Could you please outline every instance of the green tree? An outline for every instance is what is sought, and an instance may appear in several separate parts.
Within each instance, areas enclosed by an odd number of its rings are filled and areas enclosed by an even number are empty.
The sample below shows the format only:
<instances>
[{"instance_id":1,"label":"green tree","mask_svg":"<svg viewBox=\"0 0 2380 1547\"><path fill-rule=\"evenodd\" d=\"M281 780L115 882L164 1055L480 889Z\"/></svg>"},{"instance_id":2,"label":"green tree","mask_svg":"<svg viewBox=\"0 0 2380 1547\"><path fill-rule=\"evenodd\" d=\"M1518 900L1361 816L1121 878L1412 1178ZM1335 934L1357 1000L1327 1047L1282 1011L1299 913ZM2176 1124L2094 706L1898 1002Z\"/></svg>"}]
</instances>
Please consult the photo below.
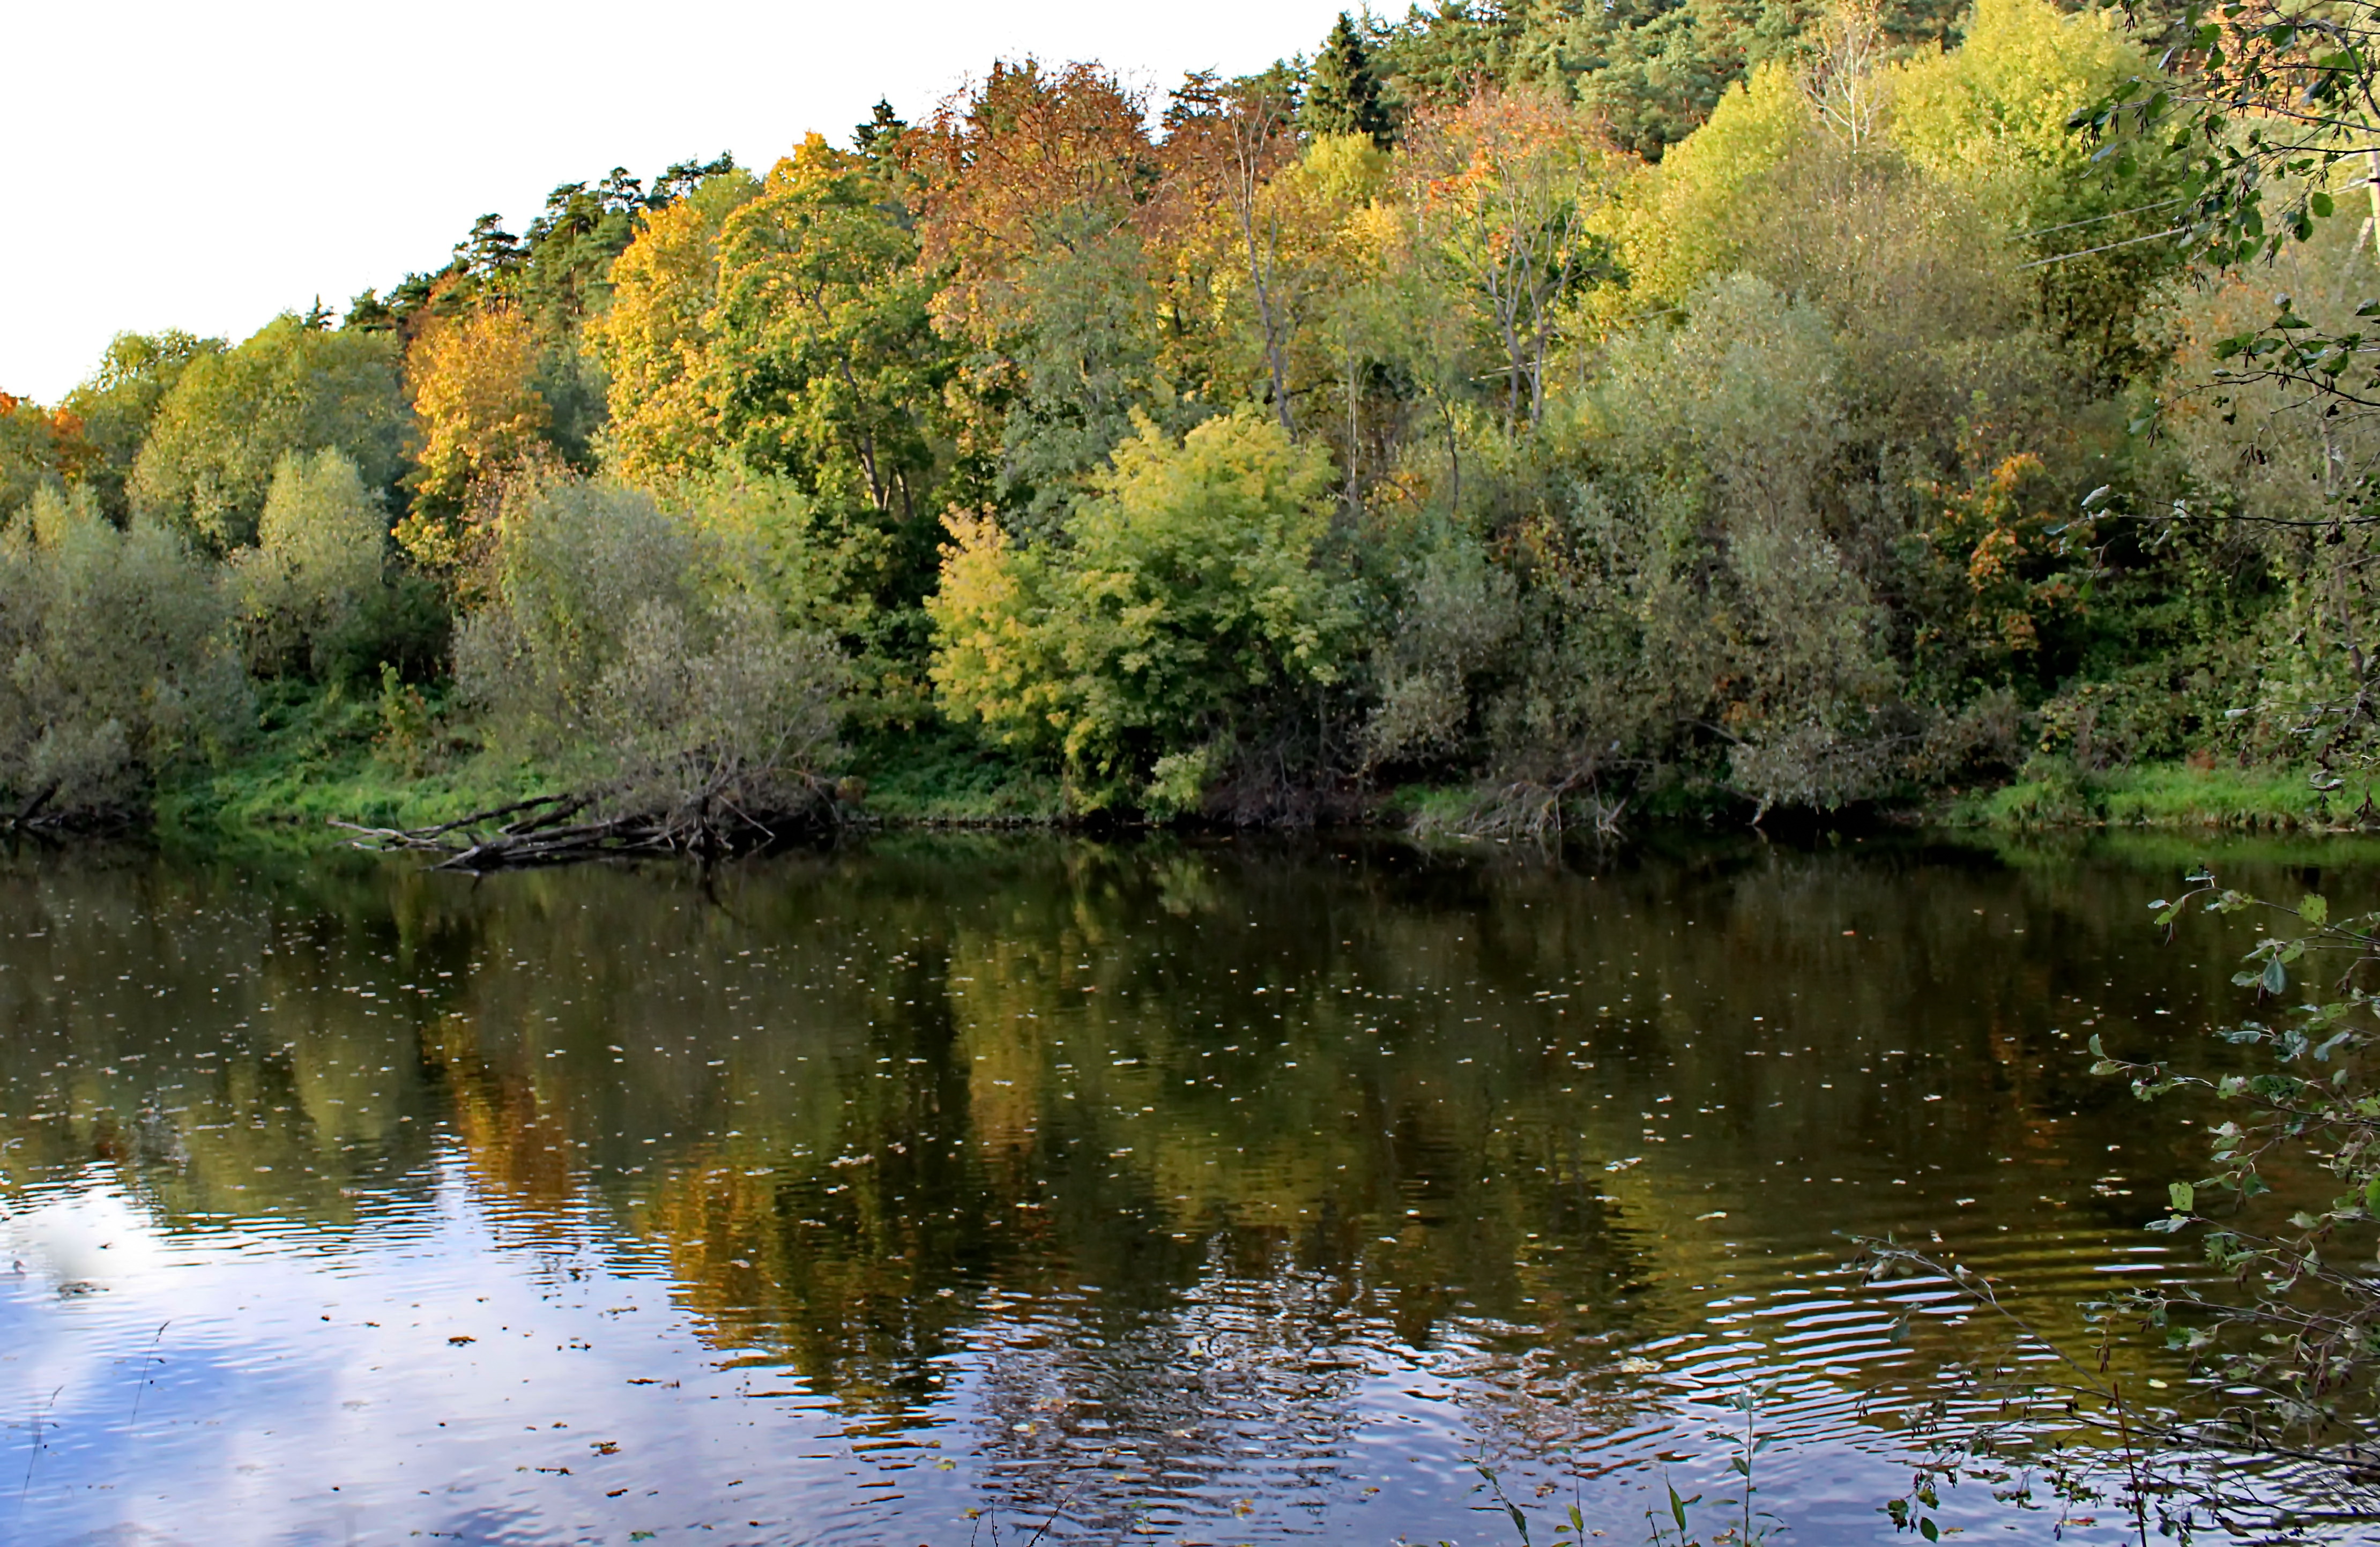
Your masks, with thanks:
<instances>
[{"instance_id":1,"label":"green tree","mask_svg":"<svg viewBox=\"0 0 2380 1547\"><path fill-rule=\"evenodd\" d=\"M1365 36L1342 10L1308 72L1299 116L1303 129L1311 137L1361 134L1384 150L1391 142L1393 128Z\"/></svg>"},{"instance_id":2,"label":"green tree","mask_svg":"<svg viewBox=\"0 0 2380 1547\"><path fill-rule=\"evenodd\" d=\"M1349 588L1320 563L1334 474L1321 450L1293 445L1275 420L1246 408L1196 427L1179 444L1150 427L1120 447L1097 495L1078 510L1071 544L1017 549L991 521L956 515L941 589L928 605L938 635L932 675L948 706L981 720L1003 741L1059 756L1080 810L1140 805L1162 813L1196 809L1235 739L1277 695L1337 682L1355 618Z\"/></svg>"},{"instance_id":3,"label":"green tree","mask_svg":"<svg viewBox=\"0 0 2380 1547\"><path fill-rule=\"evenodd\" d=\"M240 623L252 669L265 676L309 671L322 678L379 664L373 648L393 610L387 569L390 521L383 503L365 486L350 459L335 449L285 455L278 464L259 523L258 544L233 556Z\"/></svg>"},{"instance_id":4,"label":"green tree","mask_svg":"<svg viewBox=\"0 0 2380 1547\"><path fill-rule=\"evenodd\" d=\"M192 359L220 353L225 347L221 339L200 339L175 329L153 335L123 333L111 341L96 373L69 393L62 407L82 420L82 433L92 454L79 479L95 493L103 511L120 524L129 516L128 483L140 450L152 426L161 404Z\"/></svg>"},{"instance_id":5,"label":"green tree","mask_svg":"<svg viewBox=\"0 0 2380 1547\"><path fill-rule=\"evenodd\" d=\"M135 460L128 490L133 514L162 522L219 554L250 543L276 467L284 454L335 448L348 457L370 489L387 491L400 471L413 419L400 381L397 340L385 333L309 328L296 316L285 314L232 350L192 357L159 403L152 431Z\"/></svg>"},{"instance_id":6,"label":"green tree","mask_svg":"<svg viewBox=\"0 0 2380 1547\"><path fill-rule=\"evenodd\" d=\"M718 298L706 327L710 337L700 367L718 425L719 451L735 451L749 466L784 471L827 506L912 521L929 498L936 458L927 413L939 396L947 351L929 325L930 283L917 271L917 240L896 216L891 192L858 155L836 150L815 133L771 172L759 195L728 216L719 240Z\"/></svg>"}]
</instances>

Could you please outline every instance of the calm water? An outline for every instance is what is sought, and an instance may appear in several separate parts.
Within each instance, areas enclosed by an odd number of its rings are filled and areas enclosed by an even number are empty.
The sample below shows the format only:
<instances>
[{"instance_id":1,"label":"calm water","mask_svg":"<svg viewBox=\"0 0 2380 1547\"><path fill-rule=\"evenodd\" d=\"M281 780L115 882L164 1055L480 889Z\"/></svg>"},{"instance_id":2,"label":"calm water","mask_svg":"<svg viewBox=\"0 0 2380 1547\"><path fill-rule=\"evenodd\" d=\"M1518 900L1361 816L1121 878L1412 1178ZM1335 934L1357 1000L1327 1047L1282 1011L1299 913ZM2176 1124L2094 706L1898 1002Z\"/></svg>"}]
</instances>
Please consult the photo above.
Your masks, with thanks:
<instances>
[{"instance_id":1,"label":"calm water","mask_svg":"<svg viewBox=\"0 0 2380 1547\"><path fill-rule=\"evenodd\" d=\"M1797 847L1729 839L1569 859L1431 855L1392 843L1100 843L895 839L719 871L588 869L469 881L374 861L272 871L138 855L0 857L0 1539L21 1541L1008 1542L1044 1541L1513 1541L1480 1464L1546 1535L1572 1500L1609 1540L1642 1542L1652 1489L1725 1496L1732 1396L1763 1382L1761 1501L1805 1544L1891 1540L1877 1504L1908 1484L1907 1396L1979 1333L1933 1290L1859 1293L1839 1273L1848 1231L1941 1236L2067 1332L2106 1273L2181 1271L2138 1225L2204 1151L2190 1127L2084 1072L2094 1030L2119 1048L2191 1047L2241 1006L2228 981L2244 930L2204 920L2160 945L2144 907L2202 854L2261 886L2299 886L2289 855L2197 849L2006 851L1896 838ZM1945 1519L2000 1541L2050 1541L2057 1514L2010 1509L1974 1483L1946 1499ZM2064 1540L2130 1541L2112 1515Z\"/></svg>"}]
</instances>

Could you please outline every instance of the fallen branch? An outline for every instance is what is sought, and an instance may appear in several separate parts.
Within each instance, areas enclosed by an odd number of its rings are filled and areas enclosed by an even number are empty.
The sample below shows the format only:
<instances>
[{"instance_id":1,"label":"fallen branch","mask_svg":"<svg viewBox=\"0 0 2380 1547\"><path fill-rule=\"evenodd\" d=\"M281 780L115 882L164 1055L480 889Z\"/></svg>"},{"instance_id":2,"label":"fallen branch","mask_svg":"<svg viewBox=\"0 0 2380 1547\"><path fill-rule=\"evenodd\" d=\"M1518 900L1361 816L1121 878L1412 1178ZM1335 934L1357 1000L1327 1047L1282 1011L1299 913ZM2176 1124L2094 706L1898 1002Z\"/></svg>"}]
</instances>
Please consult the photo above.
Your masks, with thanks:
<instances>
[{"instance_id":1,"label":"fallen branch","mask_svg":"<svg viewBox=\"0 0 2380 1547\"><path fill-rule=\"evenodd\" d=\"M747 810L731 786L703 788L666 808L632 810L583 821L570 821L604 802L601 793L578 792L539 797L417 829L375 826L332 819L328 825L353 834L352 847L370 851L438 855L436 869L477 873L611 858L694 855L716 859L777 843L783 831L837 826L843 814L832 786L811 777L774 806Z\"/></svg>"}]
</instances>

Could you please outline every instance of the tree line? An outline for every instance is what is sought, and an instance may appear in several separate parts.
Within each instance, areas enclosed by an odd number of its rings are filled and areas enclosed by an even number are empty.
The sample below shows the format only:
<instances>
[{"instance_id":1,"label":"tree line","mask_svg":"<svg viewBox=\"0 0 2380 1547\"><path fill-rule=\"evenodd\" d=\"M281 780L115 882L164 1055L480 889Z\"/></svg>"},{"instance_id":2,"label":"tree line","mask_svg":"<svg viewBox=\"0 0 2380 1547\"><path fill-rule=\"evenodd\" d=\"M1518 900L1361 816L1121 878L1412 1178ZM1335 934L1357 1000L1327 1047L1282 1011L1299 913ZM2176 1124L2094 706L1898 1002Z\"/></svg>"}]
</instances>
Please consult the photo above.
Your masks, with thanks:
<instances>
[{"instance_id":1,"label":"tree line","mask_svg":"<svg viewBox=\"0 0 2380 1547\"><path fill-rule=\"evenodd\" d=\"M1242 79L1196 70L1154 101L1096 65L1002 62L913 123L884 104L841 145L811 133L765 173L722 157L557 188L522 237L483 216L437 271L271 323L245 342L127 334L60 404L0 403L0 801L20 817L135 809L179 765L239 759L293 700L363 689L407 769L528 765L619 806L786 812L914 749L1056 781L1071 811L1293 822L1363 812L1402 786L1454 787L1469 826L1539 830L1635 804L1828 809L1991 782L2037 766L2302 757L2301 706L2333 700L2363 669L2362 528L2338 519L2371 456L2362 431L2280 383L2229 383L2219 344L2261 322L2277 284L2322 326L2351 315L2375 263L2353 218L2328 218L2256 274L2192 266L2192 158L2180 140L2071 127L2163 64L2116 14L2034 0L1493 6L1451 1L1397 23L1342 16L1313 55Z\"/></svg>"}]
</instances>

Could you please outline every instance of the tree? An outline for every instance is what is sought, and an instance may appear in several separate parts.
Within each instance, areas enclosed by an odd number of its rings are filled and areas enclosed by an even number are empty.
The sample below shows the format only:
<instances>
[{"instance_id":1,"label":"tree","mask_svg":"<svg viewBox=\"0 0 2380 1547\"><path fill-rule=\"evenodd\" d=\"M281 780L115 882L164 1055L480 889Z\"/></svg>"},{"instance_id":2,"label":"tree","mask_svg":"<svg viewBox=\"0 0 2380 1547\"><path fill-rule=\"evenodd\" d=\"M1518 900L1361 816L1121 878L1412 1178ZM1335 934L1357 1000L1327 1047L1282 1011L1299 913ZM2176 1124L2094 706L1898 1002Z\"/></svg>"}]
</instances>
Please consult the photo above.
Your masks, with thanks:
<instances>
[{"instance_id":1,"label":"tree","mask_svg":"<svg viewBox=\"0 0 2380 1547\"><path fill-rule=\"evenodd\" d=\"M1404 113L1452 105L1467 99L1475 91L1502 81L1524 13L1518 7L1474 5L1471 0L1439 0L1434 10L1413 5L1404 22L1387 30L1378 40L1377 61Z\"/></svg>"},{"instance_id":2,"label":"tree","mask_svg":"<svg viewBox=\"0 0 2380 1547\"><path fill-rule=\"evenodd\" d=\"M610 299L609 269L635 235L635 219L646 207L641 180L615 166L595 189L582 183L562 184L549 194L544 211L526 228L518 286L519 301L531 312L553 323L575 323L604 309Z\"/></svg>"},{"instance_id":3,"label":"tree","mask_svg":"<svg viewBox=\"0 0 2380 1547\"><path fill-rule=\"evenodd\" d=\"M1281 213L1265 196L1274 176L1296 158L1292 128L1295 104L1277 83L1261 78L1220 88L1195 77L1186 91L1177 92L1164 156L1173 177L1166 191L1168 203L1188 213L1188 225L1205 224L1200 216L1220 212L1228 218L1238 267L1256 317L1266 378L1265 398L1286 433L1295 432L1288 357L1293 323L1284 288Z\"/></svg>"},{"instance_id":4,"label":"tree","mask_svg":"<svg viewBox=\"0 0 2380 1547\"><path fill-rule=\"evenodd\" d=\"M2320 262L2325 289L2347 277L2330 220L2358 217L2359 200L2342 209L2337 196L2370 181L2372 213L2345 251L2380 239L2380 10L2364 2L2312 11L2272 0L2211 7L2192 4L2167 15L2160 67L2120 82L2070 121L2101 139L2099 158L2124 173L2160 154L2184 161L2168 237L2237 296L2258 261L2288 270ZM2320 559L2303 568L2322 580L2297 615L2313 623L2313 679L2274 696L2286 724L2271 727L2315 752L2321 779L2380 770L2380 655L2368 651L2372 535L2380 529L2380 479L2363 448L2380 421L2380 372L2372 349L2380 301L2363 299L2350 311L2334 296L2276 293L2258 323L2205 343L2212 367L2193 403L2176 403L2186 442L2192 410L2213 410L2228 428L2251 420L2230 448L2256 470L2238 481L2240 494L2172 506L2173 524L2254 522L2270 531L2320 539ZM2295 481L2317 495L2317 509L2259 510L2280 480L2264 464L2283 447L2306 455Z\"/></svg>"},{"instance_id":5,"label":"tree","mask_svg":"<svg viewBox=\"0 0 2380 1547\"><path fill-rule=\"evenodd\" d=\"M2109 10L2069 12L2046 0L1979 0L1968 20L1965 40L1956 52L1916 58L1888 71L1888 140L1924 172L1992 211L2030 261L2041 314L2060 342L2082 359L2098 385L2109 389L2137 375L2155 359L2139 326L2144 307L2181 257L2174 238L2183 168L2168 147L2138 146L2120 174L2112 161L2097 161L2069 122L2151 64L2140 43Z\"/></svg>"},{"instance_id":6,"label":"tree","mask_svg":"<svg viewBox=\"0 0 2380 1547\"><path fill-rule=\"evenodd\" d=\"M656 177L645 201L648 210L662 209L686 199L722 179L730 179L742 171L730 152L724 152L709 161L690 159L674 164Z\"/></svg>"},{"instance_id":7,"label":"tree","mask_svg":"<svg viewBox=\"0 0 2380 1547\"><path fill-rule=\"evenodd\" d=\"M454 248L454 269L460 275L479 282L482 287L495 287L513 278L526 262L527 252L520 239L503 228L501 214L492 213L477 217L466 238Z\"/></svg>"},{"instance_id":8,"label":"tree","mask_svg":"<svg viewBox=\"0 0 2380 1547\"><path fill-rule=\"evenodd\" d=\"M1009 299L1012 329L998 369L969 372L967 385L984 397L978 413L997 412L996 469L990 490L1013 535L1027 542L1062 538L1075 506L1116 446L1134 433L1135 414L1178 428L1200 416L1166 369L1162 293L1151 283L1150 269L1158 260L1136 232L1126 228L1073 247L1046 251L1019 267Z\"/></svg>"},{"instance_id":9,"label":"tree","mask_svg":"<svg viewBox=\"0 0 2380 1547\"><path fill-rule=\"evenodd\" d=\"M82 425L72 413L46 410L30 400L0 392L0 526L5 526L41 489L61 489L79 458Z\"/></svg>"},{"instance_id":10,"label":"tree","mask_svg":"<svg viewBox=\"0 0 2380 1547\"><path fill-rule=\"evenodd\" d=\"M613 306L587 330L609 375L613 468L624 476L640 481L704 466L719 448L716 417L700 368L718 285L718 238L729 213L760 190L759 182L738 170L710 177L688 196L645 214L638 236L612 268Z\"/></svg>"},{"instance_id":11,"label":"tree","mask_svg":"<svg viewBox=\"0 0 2380 1547\"><path fill-rule=\"evenodd\" d=\"M1298 109L1300 123L1309 137L1362 134L1384 150L1390 144L1394 127L1382 101L1380 86L1364 34L1342 10L1308 72L1304 100Z\"/></svg>"},{"instance_id":12,"label":"tree","mask_svg":"<svg viewBox=\"0 0 2380 1547\"><path fill-rule=\"evenodd\" d=\"M1145 129L1142 100L1097 66L1075 63L1052 70L1029 58L1018 64L998 63L979 88L944 102L929 122L902 136L909 166L919 181L917 195L922 259L929 270L950 274L936 305L945 326L987 339L1005 327L1004 296L1020 264L1053 247L1075 251L1123 228L1156 180L1159 169Z\"/></svg>"},{"instance_id":13,"label":"tree","mask_svg":"<svg viewBox=\"0 0 2380 1547\"><path fill-rule=\"evenodd\" d=\"M1078 492L1080 481L1123 433L1132 408L1160 411L1151 371L1155 306L1149 303L1138 230L1162 174L1139 97L1094 65L1046 67L1033 59L997 64L980 86L945 101L930 120L899 136L920 239L919 264L936 279L935 326L974 347L961 357L951 397L958 477L983 499L1010 506L1037 531L1059 520Z\"/></svg>"},{"instance_id":14,"label":"tree","mask_svg":"<svg viewBox=\"0 0 2380 1547\"><path fill-rule=\"evenodd\" d=\"M406 358L406 371L422 438L407 482L416 496L415 522L438 520L457 514L472 487L546 450L551 412L534 383L545 347L530 319L516 306L495 302L450 317L431 318L415 337Z\"/></svg>"},{"instance_id":15,"label":"tree","mask_svg":"<svg viewBox=\"0 0 2380 1547\"><path fill-rule=\"evenodd\" d=\"M149 434L164 399L193 359L223 351L223 340L199 338L174 329L154 335L121 334L110 342L97 372L69 393L62 408L80 420L91 455L79 480L93 491L103 511L120 525L130 514L127 484L141 445Z\"/></svg>"},{"instance_id":16,"label":"tree","mask_svg":"<svg viewBox=\"0 0 2380 1547\"><path fill-rule=\"evenodd\" d=\"M854 150L882 176L887 166L897 167L901 157L903 139L909 128L907 122L899 117L888 100L880 99L873 105L869 121L854 127L852 137Z\"/></svg>"},{"instance_id":17,"label":"tree","mask_svg":"<svg viewBox=\"0 0 2380 1547\"><path fill-rule=\"evenodd\" d=\"M892 194L862 157L834 149L815 133L771 172L758 195L730 214L718 239L720 278L700 370L721 444L750 467L785 472L826 506L909 521L925 503L936 460L927 412L939 397L946 351L929 326L930 283L917 271L917 238L894 216Z\"/></svg>"},{"instance_id":18,"label":"tree","mask_svg":"<svg viewBox=\"0 0 2380 1547\"><path fill-rule=\"evenodd\" d=\"M1609 173L1571 112L1549 101L1489 93L1427 119L1413 130L1414 156L1405 172L1413 186L1407 200L1418 249L1447 274L1451 291L1471 304L1496 362L1489 372L1502 382L1503 419L1512 430L1536 425L1545 411L1547 362L1579 292L1613 271L1590 219L1612 185Z\"/></svg>"},{"instance_id":19,"label":"tree","mask_svg":"<svg viewBox=\"0 0 2380 1547\"><path fill-rule=\"evenodd\" d=\"M955 514L940 591L927 603L938 640L931 674L948 706L984 722L1001 740L1058 756L1081 810L1140 804L1160 811L1195 810L1234 738L1273 695L1338 681L1354 617L1347 588L1318 564L1330 519L1331 468L1319 449L1295 446L1276 421L1245 409L1196 426L1178 445L1151 427L1120 447L1097 495L1079 509L1071 544L1020 550L989 519Z\"/></svg>"},{"instance_id":20,"label":"tree","mask_svg":"<svg viewBox=\"0 0 2380 1547\"><path fill-rule=\"evenodd\" d=\"M134 515L164 522L212 552L225 553L251 542L274 469L283 454L334 448L348 456L370 489L387 491L399 472L412 418L400 382L397 340L384 332L309 329L296 316L285 314L232 350L190 358L158 405L153 425L135 461L128 490Z\"/></svg>"}]
</instances>

